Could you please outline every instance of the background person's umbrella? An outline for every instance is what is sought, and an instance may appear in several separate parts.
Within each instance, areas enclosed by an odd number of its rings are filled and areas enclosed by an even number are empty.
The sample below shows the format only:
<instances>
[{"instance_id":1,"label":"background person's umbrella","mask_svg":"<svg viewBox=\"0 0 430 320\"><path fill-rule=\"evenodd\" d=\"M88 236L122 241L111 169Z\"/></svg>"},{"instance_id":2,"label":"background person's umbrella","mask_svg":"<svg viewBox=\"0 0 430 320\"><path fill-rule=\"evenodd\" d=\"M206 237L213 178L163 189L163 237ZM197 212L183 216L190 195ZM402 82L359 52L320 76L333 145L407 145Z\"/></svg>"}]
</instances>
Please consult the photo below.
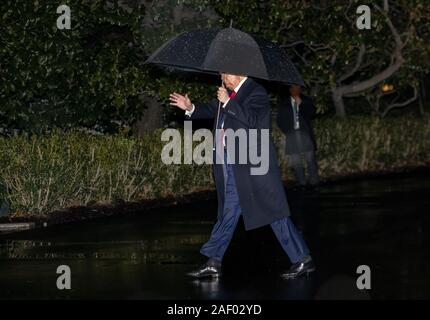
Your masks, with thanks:
<instances>
[{"instance_id":1,"label":"background person's umbrella","mask_svg":"<svg viewBox=\"0 0 430 320\"><path fill-rule=\"evenodd\" d=\"M222 72L245 75L271 81L278 81L283 83L304 85L302 78L286 53L280 47L269 41L257 36L248 34L239 30L230 27L225 29L217 28L208 28L182 33L168 41L159 48L146 60L144 64L150 63L160 65L167 66L186 71L198 71L218 74Z\"/></svg>"}]
</instances>

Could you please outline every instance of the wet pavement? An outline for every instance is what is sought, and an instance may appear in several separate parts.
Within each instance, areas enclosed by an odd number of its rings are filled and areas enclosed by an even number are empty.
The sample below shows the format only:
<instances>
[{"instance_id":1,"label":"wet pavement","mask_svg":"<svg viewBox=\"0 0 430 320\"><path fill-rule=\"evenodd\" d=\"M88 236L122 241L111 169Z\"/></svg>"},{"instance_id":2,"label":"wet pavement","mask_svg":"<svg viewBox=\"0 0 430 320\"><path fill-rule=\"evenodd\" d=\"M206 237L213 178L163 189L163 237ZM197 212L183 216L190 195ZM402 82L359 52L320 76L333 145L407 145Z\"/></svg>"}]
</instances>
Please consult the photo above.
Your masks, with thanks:
<instances>
[{"instance_id":1,"label":"wet pavement","mask_svg":"<svg viewBox=\"0 0 430 320\"><path fill-rule=\"evenodd\" d=\"M193 281L183 274L205 260L198 253L200 247L207 239L215 218L216 200L196 202L191 205L148 211L134 216L119 216L0 236L0 299L88 299L92 298L107 299L430 299L430 173L415 173L375 179L360 180L324 185L319 192L305 193L286 190L295 223L304 234L317 266L317 272L307 278L285 281L280 279L279 273L290 264L269 226L246 232L241 220L225 257L223 277L216 281ZM71 290L58 290L56 286L57 277L56 270L59 265L68 265L71 270ZM357 267L361 265L368 265L371 271L371 290L357 290Z\"/></svg>"}]
</instances>

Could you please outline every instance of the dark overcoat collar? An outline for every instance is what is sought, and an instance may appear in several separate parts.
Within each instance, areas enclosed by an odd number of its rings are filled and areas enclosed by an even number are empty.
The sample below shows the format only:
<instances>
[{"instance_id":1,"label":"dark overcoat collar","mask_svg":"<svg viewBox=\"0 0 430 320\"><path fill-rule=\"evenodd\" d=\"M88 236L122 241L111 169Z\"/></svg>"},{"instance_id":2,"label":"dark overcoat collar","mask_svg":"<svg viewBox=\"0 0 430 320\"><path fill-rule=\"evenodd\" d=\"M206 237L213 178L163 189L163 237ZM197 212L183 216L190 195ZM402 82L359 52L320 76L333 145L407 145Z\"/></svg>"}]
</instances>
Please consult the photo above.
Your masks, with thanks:
<instances>
[{"instance_id":1,"label":"dark overcoat collar","mask_svg":"<svg viewBox=\"0 0 430 320\"><path fill-rule=\"evenodd\" d=\"M249 94L255 86L256 84L255 80L251 79L253 78L248 77L241 86L238 91L234 99L239 103L243 101Z\"/></svg>"}]
</instances>

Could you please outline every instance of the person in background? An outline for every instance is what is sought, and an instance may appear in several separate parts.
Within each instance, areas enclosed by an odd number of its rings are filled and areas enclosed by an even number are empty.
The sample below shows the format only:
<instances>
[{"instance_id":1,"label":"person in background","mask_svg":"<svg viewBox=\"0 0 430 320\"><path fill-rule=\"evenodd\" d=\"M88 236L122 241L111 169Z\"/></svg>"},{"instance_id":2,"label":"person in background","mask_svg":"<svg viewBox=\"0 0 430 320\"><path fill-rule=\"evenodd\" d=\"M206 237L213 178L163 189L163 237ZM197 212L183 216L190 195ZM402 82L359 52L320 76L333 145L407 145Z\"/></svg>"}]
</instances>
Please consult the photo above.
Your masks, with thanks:
<instances>
[{"instance_id":1,"label":"person in background","mask_svg":"<svg viewBox=\"0 0 430 320\"><path fill-rule=\"evenodd\" d=\"M311 121L314 117L316 112L314 104L310 98L302 94L300 85L292 84L289 89L289 94L281 102L278 109L277 123L282 132L286 135L286 153L289 157L291 166L293 169L296 180L300 189L304 190L308 184L315 189L319 183L318 169L315 156L316 144ZM308 177L306 177L303 157L306 163L308 173Z\"/></svg>"}]
</instances>

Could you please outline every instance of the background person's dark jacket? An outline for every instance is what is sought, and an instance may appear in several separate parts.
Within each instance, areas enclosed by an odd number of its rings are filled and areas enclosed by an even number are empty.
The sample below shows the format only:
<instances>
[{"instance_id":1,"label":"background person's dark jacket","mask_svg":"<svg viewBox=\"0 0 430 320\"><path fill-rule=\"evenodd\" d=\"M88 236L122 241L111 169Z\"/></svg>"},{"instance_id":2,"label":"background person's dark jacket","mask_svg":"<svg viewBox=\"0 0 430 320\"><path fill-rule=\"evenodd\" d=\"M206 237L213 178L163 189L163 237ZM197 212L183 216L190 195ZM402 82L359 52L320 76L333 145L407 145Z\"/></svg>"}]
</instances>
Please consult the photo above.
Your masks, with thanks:
<instances>
[{"instance_id":1,"label":"background person's dark jacket","mask_svg":"<svg viewBox=\"0 0 430 320\"><path fill-rule=\"evenodd\" d=\"M309 134L312 141L314 145L316 151L317 147L312 125L312 120L316 114L316 109L313 103L311 98L301 95L302 102L299 107L299 112L300 130L301 130ZM291 96L287 94L281 101L278 108L277 119L277 125L285 135L294 132L293 112L291 102Z\"/></svg>"}]
</instances>

